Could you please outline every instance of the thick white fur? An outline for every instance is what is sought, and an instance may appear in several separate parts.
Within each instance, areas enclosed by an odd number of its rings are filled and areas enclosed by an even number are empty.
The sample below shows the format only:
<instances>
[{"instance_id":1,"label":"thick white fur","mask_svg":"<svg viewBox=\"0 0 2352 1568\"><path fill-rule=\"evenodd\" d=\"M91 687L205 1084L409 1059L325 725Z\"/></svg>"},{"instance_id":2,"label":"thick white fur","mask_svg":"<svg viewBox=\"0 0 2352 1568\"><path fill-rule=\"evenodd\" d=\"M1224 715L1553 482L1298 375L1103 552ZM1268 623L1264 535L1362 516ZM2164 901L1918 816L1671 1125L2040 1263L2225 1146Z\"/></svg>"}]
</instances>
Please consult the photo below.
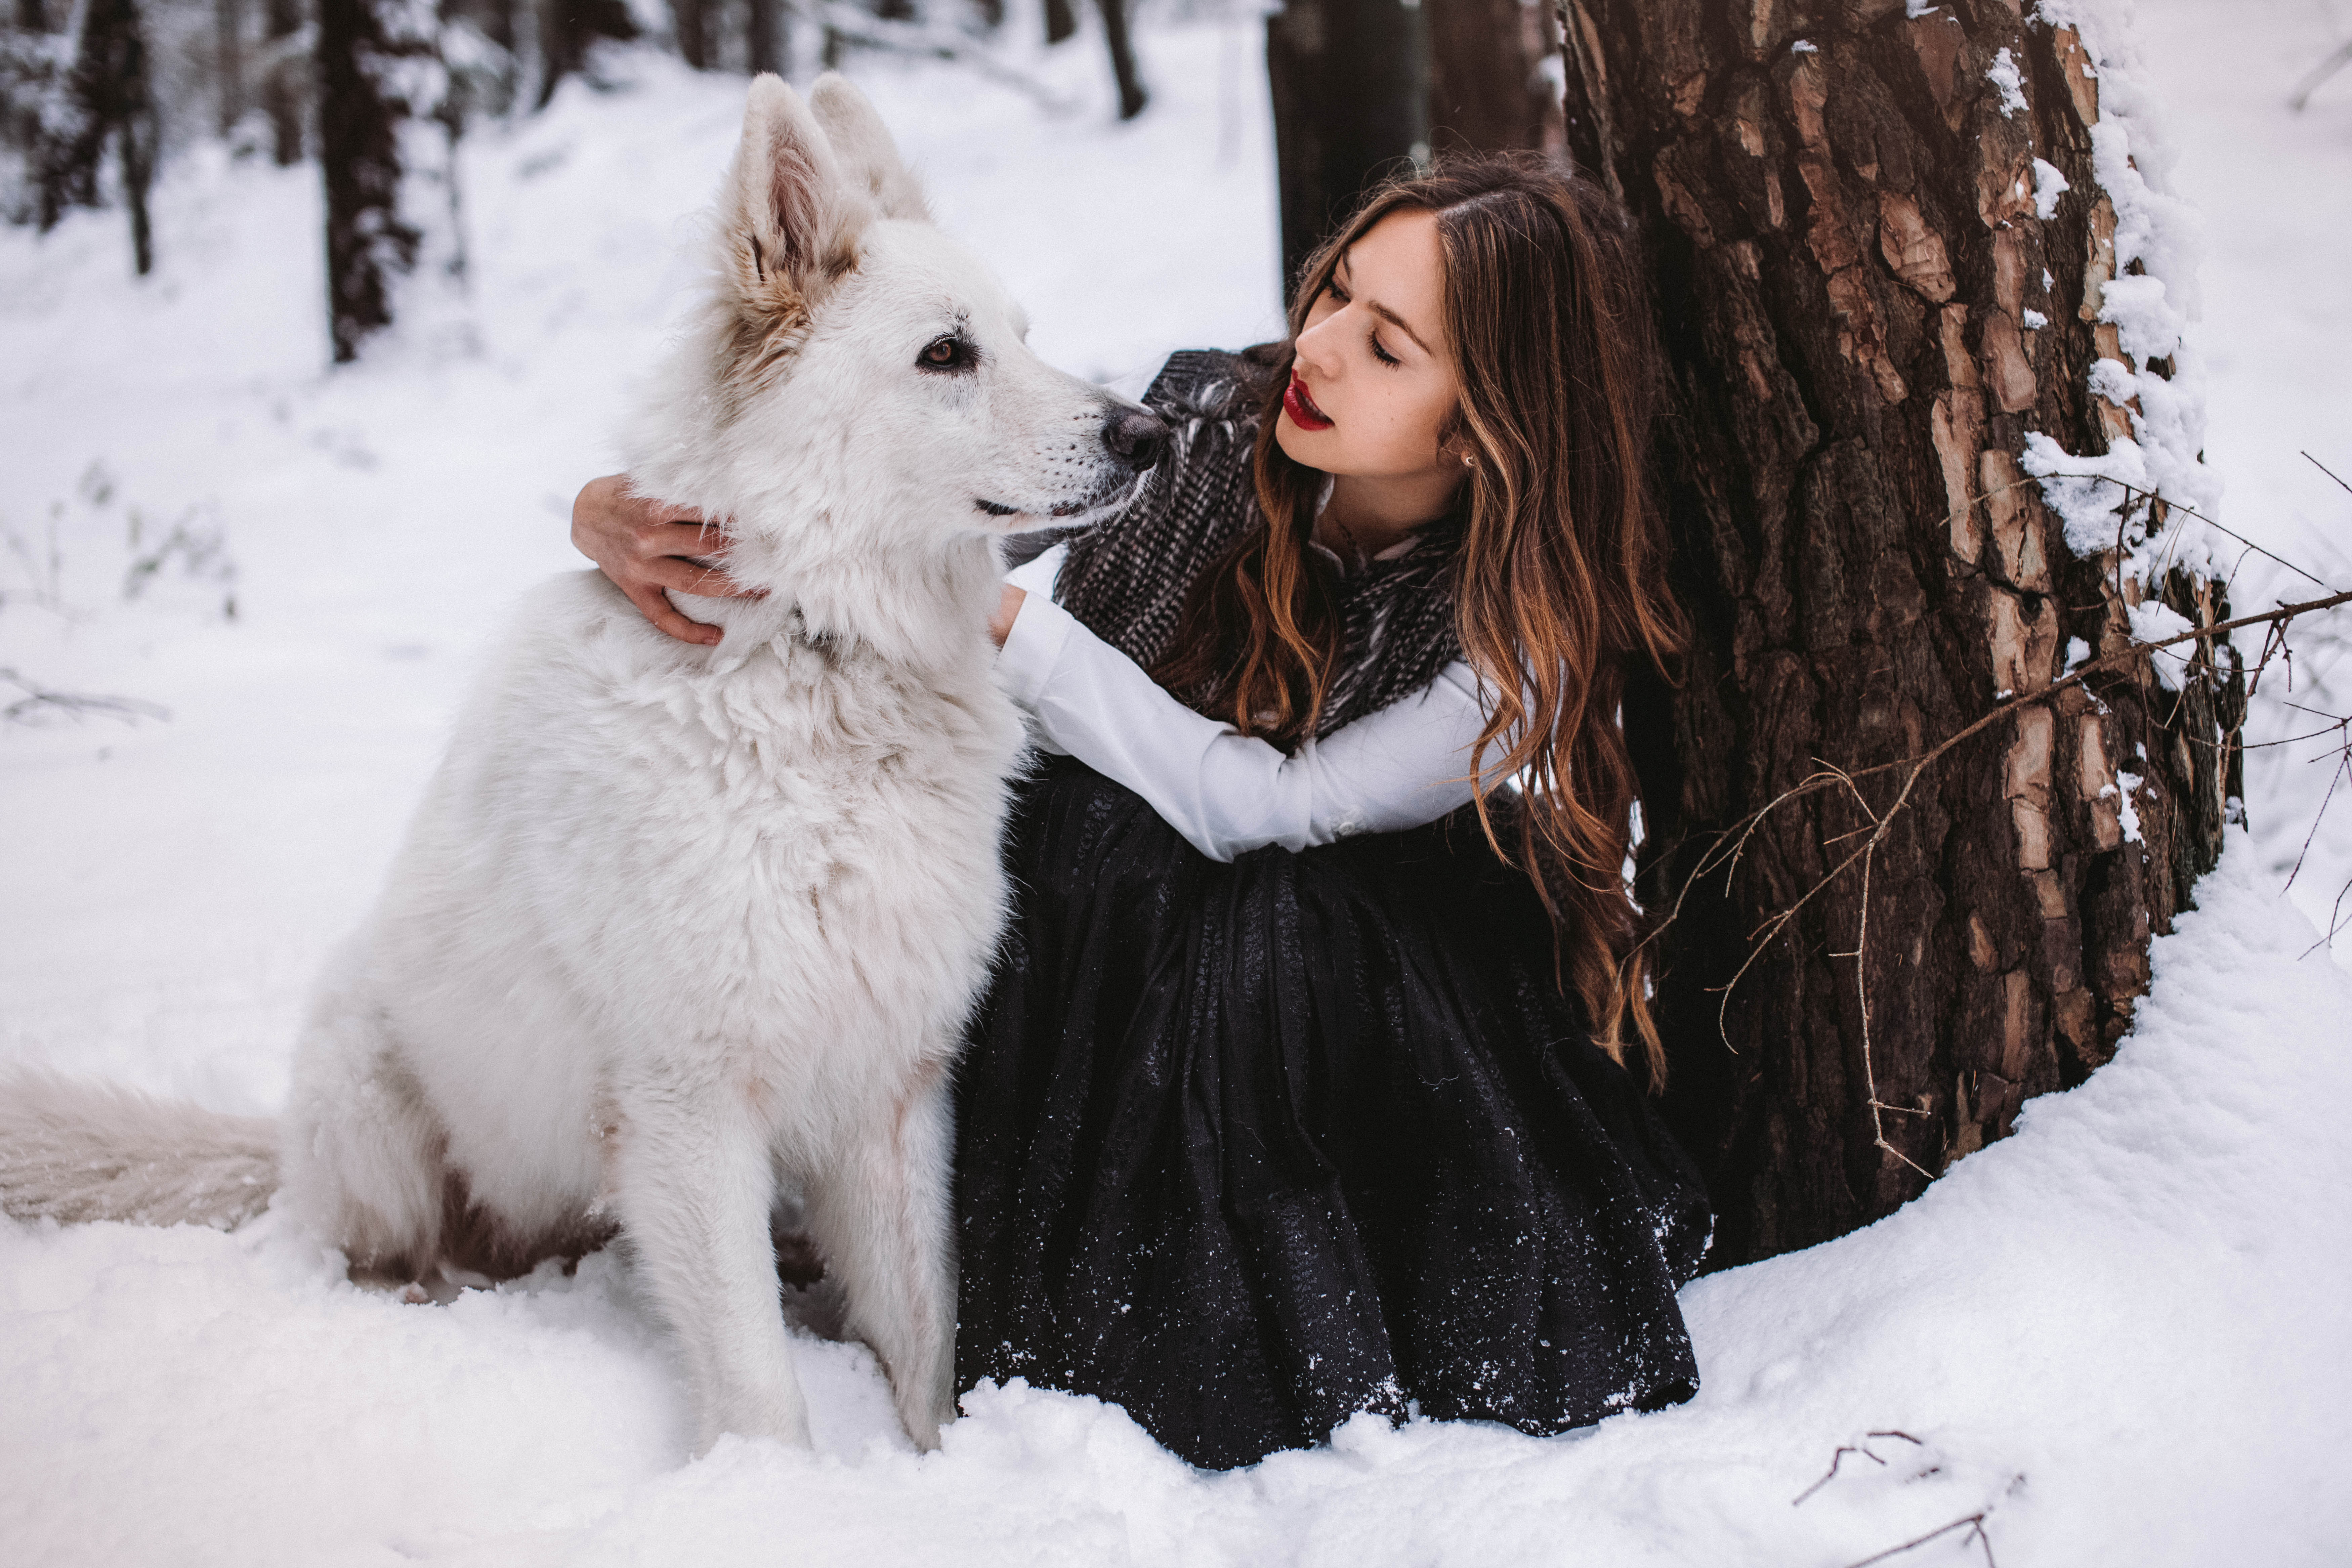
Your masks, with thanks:
<instances>
[{"instance_id":1,"label":"thick white fur","mask_svg":"<svg viewBox=\"0 0 2352 1568\"><path fill-rule=\"evenodd\" d=\"M980 265L934 229L879 120L845 81L821 79L805 108L780 80L755 79L715 229L717 279L634 426L628 469L638 490L730 520L730 572L768 597L681 602L726 635L709 650L663 637L598 574L568 575L534 591L467 706L373 914L321 979L299 1049L283 1144L285 1198L358 1268L421 1276L455 1258L453 1189L511 1261L616 1220L654 1302L678 1337L692 1381L699 1450L728 1431L806 1444L807 1424L781 1315L769 1215L793 1197L847 1302L847 1326L877 1352L909 1436L929 1448L951 1414L954 1270L949 1216L949 1062L999 937L1004 895L997 843L1023 729L993 681L984 623L999 592L995 534L1111 503L1131 480L1101 439L1113 400L1026 352L1023 317ZM917 366L925 345L945 335L971 344L977 363L949 374Z\"/></svg>"}]
</instances>

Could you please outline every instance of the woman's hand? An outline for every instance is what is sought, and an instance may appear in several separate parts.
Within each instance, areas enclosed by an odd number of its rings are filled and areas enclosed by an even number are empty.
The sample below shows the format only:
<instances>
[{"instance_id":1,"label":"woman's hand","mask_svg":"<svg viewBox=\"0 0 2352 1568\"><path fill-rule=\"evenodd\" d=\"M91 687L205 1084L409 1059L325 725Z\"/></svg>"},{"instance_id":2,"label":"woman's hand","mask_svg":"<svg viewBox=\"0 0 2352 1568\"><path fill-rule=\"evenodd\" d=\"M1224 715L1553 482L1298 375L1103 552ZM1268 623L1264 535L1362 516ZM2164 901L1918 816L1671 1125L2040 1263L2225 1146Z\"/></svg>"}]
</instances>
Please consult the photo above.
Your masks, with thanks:
<instances>
[{"instance_id":1,"label":"woman's hand","mask_svg":"<svg viewBox=\"0 0 2352 1568\"><path fill-rule=\"evenodd\" d=\"M1000 650L1008 637L1026 595L1024 590L1008 584L1003 587L999 605L988 623L988 633Z\"/></svg>"},{"instance_id":2,"label":"woman's hand","mask_svg":"<svg viewBox=\"0 0 2352 1568\"><path fill-rule=\"evenodd\" d=\"M737 586L718 563L725 552L725 538L697 512L639 497L629 491L625 475L593 479L578 493L572 513L572 538L576 548L596 564L656 628L680 641L707 646L720 642L721 630L683 616L665 595L665 589L709 597L758 596L764 591Z\"/></svg>"}]
</instances>

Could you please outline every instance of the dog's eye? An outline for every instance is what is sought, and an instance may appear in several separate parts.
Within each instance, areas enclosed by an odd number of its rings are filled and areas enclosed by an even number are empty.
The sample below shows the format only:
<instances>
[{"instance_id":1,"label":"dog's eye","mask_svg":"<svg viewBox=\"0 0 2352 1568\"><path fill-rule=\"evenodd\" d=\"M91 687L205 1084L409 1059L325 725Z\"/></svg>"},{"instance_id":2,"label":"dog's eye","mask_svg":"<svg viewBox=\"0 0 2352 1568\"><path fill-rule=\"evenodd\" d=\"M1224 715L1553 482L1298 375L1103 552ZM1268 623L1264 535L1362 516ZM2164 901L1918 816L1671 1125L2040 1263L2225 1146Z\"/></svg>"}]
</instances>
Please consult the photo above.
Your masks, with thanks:
<instances>
[{"instance_id":1,"label":"dog's eye","mask_svg":"<svg viewBox=\"0 0 2352 1568\"><path fill-rule=\"evenodd\" d=\"M970 369L976 363L976 353L971 342L953 335L945 335L934 340L926 346L919 356L918 367L926 371L954 372Z\"/></svg>"}]
</instances>

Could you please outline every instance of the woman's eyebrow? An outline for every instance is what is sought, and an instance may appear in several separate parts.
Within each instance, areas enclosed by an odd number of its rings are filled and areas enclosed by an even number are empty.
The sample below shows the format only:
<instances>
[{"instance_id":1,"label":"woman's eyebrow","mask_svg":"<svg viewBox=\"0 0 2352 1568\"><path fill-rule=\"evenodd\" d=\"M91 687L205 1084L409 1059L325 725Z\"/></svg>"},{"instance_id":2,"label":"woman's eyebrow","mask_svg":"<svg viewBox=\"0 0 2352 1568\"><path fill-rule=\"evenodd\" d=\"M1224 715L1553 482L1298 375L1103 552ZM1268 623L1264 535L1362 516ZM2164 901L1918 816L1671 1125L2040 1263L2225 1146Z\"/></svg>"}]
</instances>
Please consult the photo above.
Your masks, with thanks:
<instances>
[{"instance_id":1,"label":"woman's eyebrow","mask_svg":"<svg viewBox=\"0 0 2352 1568\"><path fill-rule=\"evenodd\" d=\"M1362 304L1381 319L1393 324L1426 353L1434 357L1434 352L1418 335L1405 320L1391 309L1377 301L1360 300L1356 302Z\"/></svg>"}]
</instances>

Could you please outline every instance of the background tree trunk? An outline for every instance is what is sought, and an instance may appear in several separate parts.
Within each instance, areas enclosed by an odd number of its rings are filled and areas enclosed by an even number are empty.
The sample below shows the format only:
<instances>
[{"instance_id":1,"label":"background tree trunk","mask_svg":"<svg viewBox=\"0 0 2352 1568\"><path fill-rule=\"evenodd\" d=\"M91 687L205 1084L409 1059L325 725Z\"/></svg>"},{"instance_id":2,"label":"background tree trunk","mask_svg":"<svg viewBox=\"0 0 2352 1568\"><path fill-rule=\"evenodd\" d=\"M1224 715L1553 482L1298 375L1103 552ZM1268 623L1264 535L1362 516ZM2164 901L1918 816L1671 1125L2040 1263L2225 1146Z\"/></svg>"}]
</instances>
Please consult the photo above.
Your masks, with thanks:
<instances>
[{"instance_id":1,"label":"background tree trunk","mask_svg":"<svg viewBox=\"0 0 2352 1568\"><path fill-rule=\"evenodd\" d=\"M373 0L320 0L317 62L320 94L320 155L325 190L328 299L333 359L340 363L354 360L365 337L391 323L391 280L414 268L421 236L400 213L399 123L406 109L385 91L375 67L396 48Z\"/></svg>"},{"instance_id":2,"label":"background tree trunk","mask_svg":"<svg viewBox=\"0 0 2352 1568\"><path fill-rule=\"evenodd\" d=\"M1680 593L1699 627L1685 685L1629 694L1624 707L1648 809L1644 902L1662 908L1725 828L1828 763L1851 770L1916 755L1989 710L1999 692L2032 690L2061 673L2070 637L2104 654L2125 647L2137 584L2118 582L2113 555L2077 558L2018 464L2030 428L2091 454L2130 428L2125 412L2086 390L2094 360L2127 357L2098 315L2116 220L2090 164L2098 85L2073 33L2023 22L2017 0L1969 0L1911 17L1901 0L1563 0L1570 151L1624 196L1645 232L1671 373L1665 461ZM1926 779L1871 867L1866 955L1855 960L1864 884L1850 875L1816 898L1724 998L1759 922L1804 896L1869 826L1850 795L1815 794L1770 816L1732 869L1694 890L1665 938L1663 998L1674 1048L1668 1115L1706 1170L1722 1215L1714 1262L1730 1264L1829 1238L1892 1210L1956 1158L2008 1131L2022 1098L2074 1082L2109 1058L2147 983L2147 951L2217 857L2243 691L2231 655L2218 680L2181 695L2121 677L2029 707L1955 751ZM2174 574L2164 596L2191 616L2226 614L2219 587ZM2035 215L2035 156L2073 183L2048 222ZM2133 842L2116 794L2118 772L2144 774ZM1987 77L2003 48L2023 68L2018 105ZM1874 812L1892 794L1882 778L1860 787Z\"/></svg>"},{"instance_id":3,"label":"background tree trunk","mask_svg":"<svg viewBox=\"0 0 2352 1568\"><path fill-rule=\"evenodd\" d=\"M222 135L229 134L247 110L244 37L244 0L215 0L216 89L217 92L217 128Z\"/></svg>"},{"instance_id":4,"label":"background tree trunk","mask_svg":"<svg viewBox=\"0 0 2352 1568\"><path fill-rule=\"evenodd\" d=\"M1324 237L1349 213L1367 188L1408 162L1426 155L1429 123L1420 7L1409 8L1395 0L1292 0L1268 19L1266 54L1274 111L1286 287Z\"/></svg>"},{"instance_id":5,"label":"background tree trunk","mask_svg":"<svg viewBox=\"0 0 2352 1568\"><path fill-rule=\"evenodd\" d=\"M625 41L636 37L638 30L625 0L541 0L538 19L541 68L538 107L544 108L563 79L582 69L590 46L601 37Z\"/></svg>"},{"instance_id":6,"label":"background tree trunk","mask_svg":"<svg viewBox=\"0 0 2352 1568\"><path fill-rule=\"evenodd\" d=\"M71 130L42 144L37 156L38 222L44 232L56 225L69 206L101 204L100 175L107 150L114 149L131 233L134 271L143 277L152 269L153 246L148 205L161 128L150 77L150 58L142 19L136 0L89 0L82 14L82 26L68 89L72 109Z\"/></svg>"},{"instance_id":7,"label":"background tree trunk","mask_svg":"<svg viewBox=\"0 0 2352 1568\"><path fill-rule=\"evenodd\" d=\"M669 0L677 47L680 58L690 67L698 70L709 67L709 14L705 0Z\"/></svg>"},{"instance_id":8,"label":"background tree trunk","mask_svg":"<svg viewBox=\"0 0 2352 1568\"><path fill-rule=\"evenodd\" d=\"M1424 6L1428 52L1428 143L1434 153L1460 147L1485 151L1559 148L1562 135L1562 110L1553 84L1544 76L1542 62L1559 52L1555 18L1548 5L1524 5L1521 0L1445 0Z\"/></svg>"},{"instance_id":9,"label":"background tree trunk","mask_svg":"<svg viewBox=\"0 0 2352 1568\"><path fill-rule=\"evenodd\" d=\"M780 76L788 76L791 67L790 41L782 0L747 0L746 37L748 68L754 73L772 72Z\"/></svg>"},{"instance_id":10,"label":"background tree trunk","mask_svg":"<svg viewBox=\"0 0 2352 1568\"><path fill-rule=\"evenodd\" d=\"M266 0L265 25L266 30L265 58L260 85L262 105L272 125L274 160L279 166L290 166L303 156L305 108L310 58L291 46L303 22L301 0Z\"/></svg>"},{"instance_id":11,"label":"background tree trunk","mask_svg":"<svg viewBox=\"0 0 2352 1568\"><path fill-rule=\"evenodd\" d=\"M1076 13L1070 0L1044 0L1044 21L1045 43L1050 46L1063 42L1075 34L1076 27Z\"/></svg>"},{"instance_id":12,"label":"background tree trunk","mask_svg":"<svg viewBox=\"0 0 2352 1568\"><path fill-rule=\"evenodd\" d=\"M1131 120L1142 111L1148 101L1148 94L1140 83L1129 30L1127 0L1098 0L1098 7L1104 22L1106 37L1119 100L1119 119Z\"/></svg>"}]
</instances>

